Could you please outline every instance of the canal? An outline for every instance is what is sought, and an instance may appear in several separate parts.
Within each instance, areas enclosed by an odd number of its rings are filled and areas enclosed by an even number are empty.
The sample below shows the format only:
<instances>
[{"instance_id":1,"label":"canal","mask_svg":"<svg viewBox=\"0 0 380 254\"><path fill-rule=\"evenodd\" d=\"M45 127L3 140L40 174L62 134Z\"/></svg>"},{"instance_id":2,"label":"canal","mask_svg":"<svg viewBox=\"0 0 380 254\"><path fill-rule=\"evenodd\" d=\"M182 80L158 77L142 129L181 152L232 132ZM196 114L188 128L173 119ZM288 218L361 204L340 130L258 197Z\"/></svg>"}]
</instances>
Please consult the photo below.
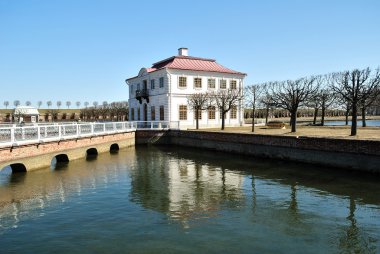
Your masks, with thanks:
<instances>
[{"instance_id":1,"label":"canal","mask_svg":"<svg viewBox=\"0 0 380 254\"><path fill-rule=\"evenodd\" d=\"M0 174L0 253L201 253L380 253L380 177L302 164L253 158L209 151L171 147L153 147L139 146L121 150L116 154L101 154L96 158L72 161L68 164L24 174L10 174L4 169Z\"/></svg>"}]
</instances>

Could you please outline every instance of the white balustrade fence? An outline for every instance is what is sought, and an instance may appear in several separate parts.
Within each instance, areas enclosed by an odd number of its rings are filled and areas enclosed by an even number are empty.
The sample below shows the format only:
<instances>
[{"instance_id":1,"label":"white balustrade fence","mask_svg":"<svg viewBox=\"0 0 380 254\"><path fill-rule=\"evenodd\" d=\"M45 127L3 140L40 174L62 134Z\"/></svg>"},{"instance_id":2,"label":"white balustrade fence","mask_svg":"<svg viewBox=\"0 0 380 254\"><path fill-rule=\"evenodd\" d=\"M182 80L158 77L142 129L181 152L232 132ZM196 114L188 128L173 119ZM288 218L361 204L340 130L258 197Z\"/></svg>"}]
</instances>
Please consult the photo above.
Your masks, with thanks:
<instances>
[{"instance_id":1,"label":"white balustrade fence","mask_svg":"<svg viewBox=\"0 0 380 254\"><path fill-rule=\"evenodd\" d=\"M138 129L179 129L179 122L155 121L147 122L116 122L94 123L86 123L42 124L37 124L21 127L11 126L5 127L0 125L0 147L8 147L20 145L46 142L67 139L101 135L131 131Z\"/></svg>"}]
</instances>

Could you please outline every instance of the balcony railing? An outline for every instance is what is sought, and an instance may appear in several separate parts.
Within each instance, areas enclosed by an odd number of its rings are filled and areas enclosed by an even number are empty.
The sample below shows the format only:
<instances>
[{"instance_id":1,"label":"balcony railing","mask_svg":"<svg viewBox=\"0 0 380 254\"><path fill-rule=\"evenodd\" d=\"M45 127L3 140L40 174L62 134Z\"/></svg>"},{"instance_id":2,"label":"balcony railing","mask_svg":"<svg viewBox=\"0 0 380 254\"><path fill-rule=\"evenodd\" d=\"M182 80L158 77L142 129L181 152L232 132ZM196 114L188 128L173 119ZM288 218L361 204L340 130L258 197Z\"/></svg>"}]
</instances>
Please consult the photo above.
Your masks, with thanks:
<instances>
[{"instance_id":1,"label":"balcony railing","mask_svg":"<svg viewBox=\"0 0 380 254\"><path fill-rule=\"evenodd\" d=\"M142 99L146 99L147 103L149 103L149 93L148 89L139 89L141 90L136 90L136 99L139 100L140 104L142 103Z\"/></svg>"}]
</instances>

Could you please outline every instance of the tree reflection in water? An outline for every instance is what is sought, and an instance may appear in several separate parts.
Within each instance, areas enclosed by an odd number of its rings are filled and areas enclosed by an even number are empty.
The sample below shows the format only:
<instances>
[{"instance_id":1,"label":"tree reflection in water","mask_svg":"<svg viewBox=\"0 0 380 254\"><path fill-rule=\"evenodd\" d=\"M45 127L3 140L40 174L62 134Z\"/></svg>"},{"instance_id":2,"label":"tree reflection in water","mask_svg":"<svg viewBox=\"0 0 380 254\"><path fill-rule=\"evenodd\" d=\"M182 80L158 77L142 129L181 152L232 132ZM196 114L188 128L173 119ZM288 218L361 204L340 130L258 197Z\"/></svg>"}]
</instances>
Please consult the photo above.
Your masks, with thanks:
<instances>
[{"instance_id":1,"label":"tree reflection in water","mask_svg":"<svg viewBox=\"0 0 380 254\"><path fill-rule=\"evenodd\" d=\"M347 218L349 225L343 229L344 235L339 238L339 247L340 253L376 253L376 244L377 240L367 235L361 231L357 224L357 221L355 217L356 205L355 199L351 196L349 202L349 214Z\"/></svg>"}]
</instances>

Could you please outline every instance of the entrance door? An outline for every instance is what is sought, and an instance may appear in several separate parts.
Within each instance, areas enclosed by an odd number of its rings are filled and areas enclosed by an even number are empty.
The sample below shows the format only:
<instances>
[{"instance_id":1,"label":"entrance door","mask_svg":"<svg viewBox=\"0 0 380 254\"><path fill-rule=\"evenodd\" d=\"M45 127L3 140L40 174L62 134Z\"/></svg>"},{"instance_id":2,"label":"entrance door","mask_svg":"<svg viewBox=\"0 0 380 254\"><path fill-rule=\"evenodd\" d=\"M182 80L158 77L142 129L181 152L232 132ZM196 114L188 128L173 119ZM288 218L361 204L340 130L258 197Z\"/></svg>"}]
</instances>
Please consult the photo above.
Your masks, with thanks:
<instances>
[{"instance_id":1,"label":"entrance door","mask_svg":"<svg viewBox=\"0 0 380 254\"><path fill-rule=\"evenodd\" d=\"M144 104L144 121L148 121L147 112L147 104Z\"/></svg>"}]
</instances>

